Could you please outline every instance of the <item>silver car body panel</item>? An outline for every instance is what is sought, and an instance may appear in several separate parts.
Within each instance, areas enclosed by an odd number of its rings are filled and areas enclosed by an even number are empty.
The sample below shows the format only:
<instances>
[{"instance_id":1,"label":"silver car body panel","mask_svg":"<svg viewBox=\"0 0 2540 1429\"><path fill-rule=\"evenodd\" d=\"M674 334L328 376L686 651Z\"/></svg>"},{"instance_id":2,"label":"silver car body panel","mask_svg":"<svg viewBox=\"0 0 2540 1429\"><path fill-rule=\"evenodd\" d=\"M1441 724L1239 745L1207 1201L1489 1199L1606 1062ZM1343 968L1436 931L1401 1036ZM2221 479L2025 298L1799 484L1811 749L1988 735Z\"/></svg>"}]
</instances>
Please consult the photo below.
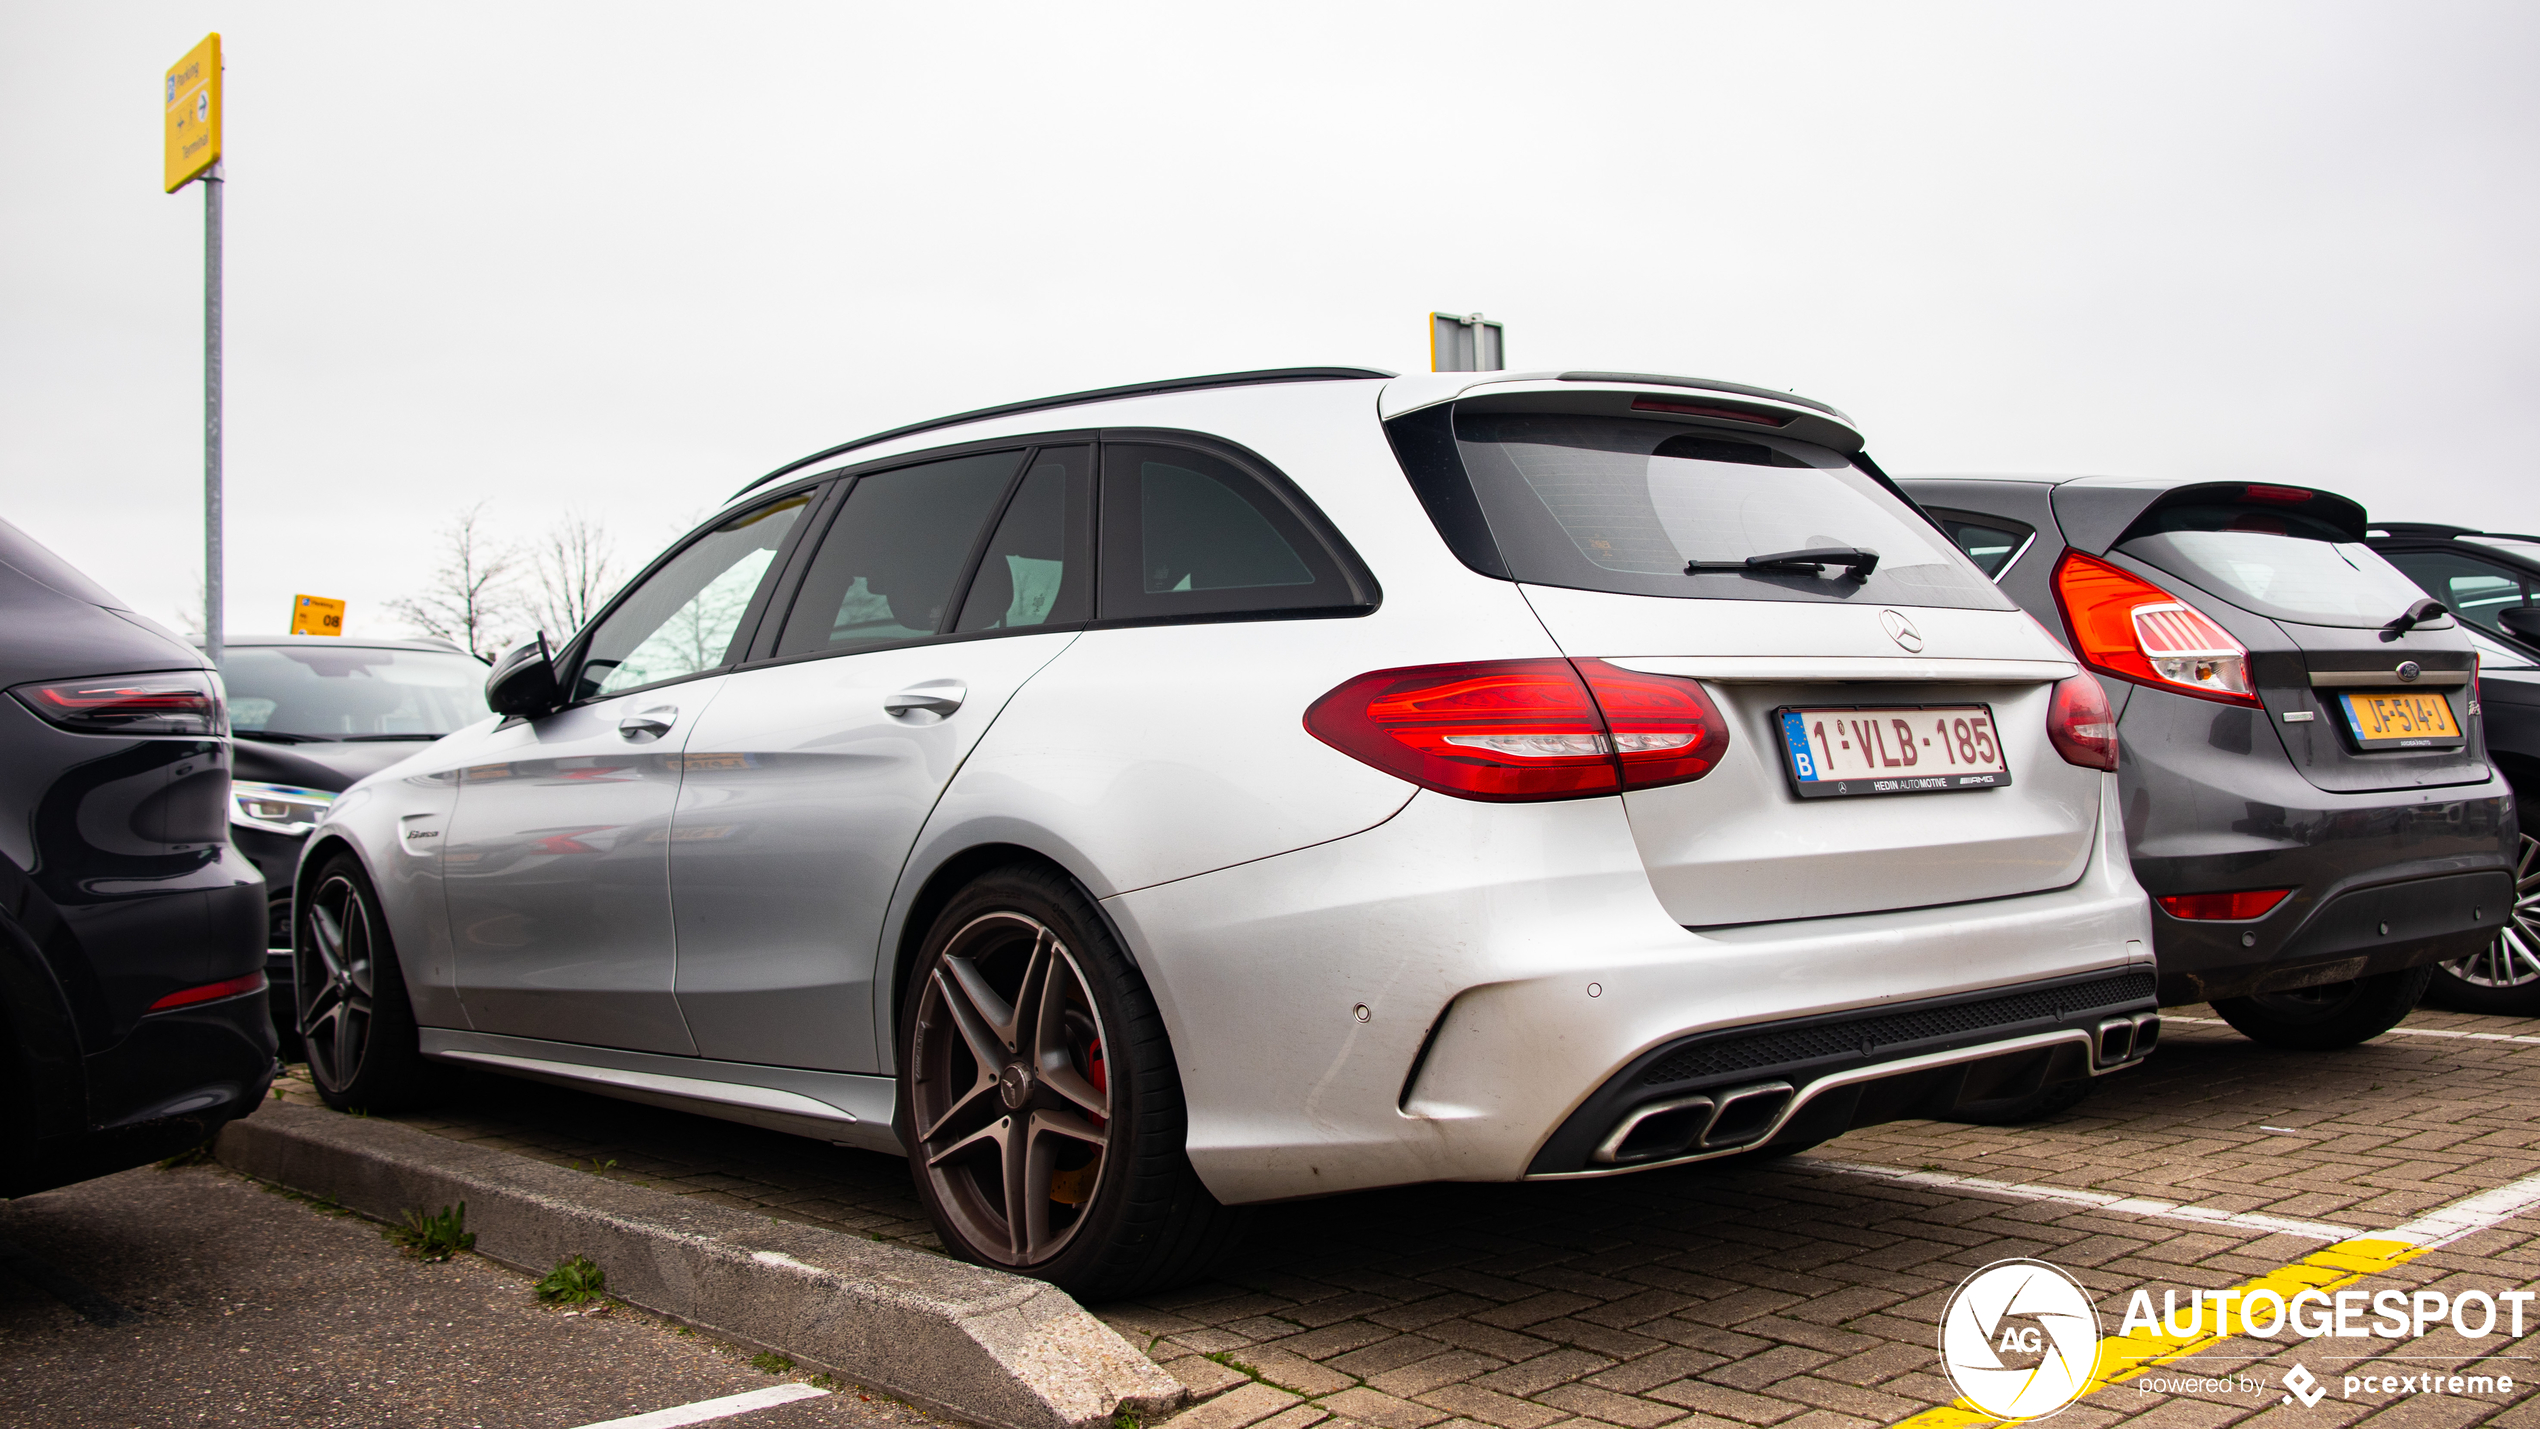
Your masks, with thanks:
<instances>
[{"instance_id":1,"label":"silver car body panel","mask_svg":"<svg viewBox=\"0 0 2540 1429\"><path fill-rule=\"evenodd\" d=\"M697 1051L673 997L674 955L668 873L671 825L687 738L725 681L714 677L602 700L491 730L470 750L441 854L460 997L476 1030L677 1054ZM656 738L621 731L620 720L667 711L670 728Z\"/></svg>"},{"instance_id":2,"label":"silver car body panel","mask_svg":"<svg viewBox=\"0 0 2540 1429\"><path fill-rule=\"evenodd\" d=\"M874 1035L873 984L882 921L908 853L945 786L1015 691L1079 636L1073 630L827 656L736 673L690 737L669 844L678 1001L701 1056L849 1072L875 1072L887 1066ZM915 708L893 715L883 705L894 693L951 684L963 692L950 715Z\"/></svg>"}]
</instances>

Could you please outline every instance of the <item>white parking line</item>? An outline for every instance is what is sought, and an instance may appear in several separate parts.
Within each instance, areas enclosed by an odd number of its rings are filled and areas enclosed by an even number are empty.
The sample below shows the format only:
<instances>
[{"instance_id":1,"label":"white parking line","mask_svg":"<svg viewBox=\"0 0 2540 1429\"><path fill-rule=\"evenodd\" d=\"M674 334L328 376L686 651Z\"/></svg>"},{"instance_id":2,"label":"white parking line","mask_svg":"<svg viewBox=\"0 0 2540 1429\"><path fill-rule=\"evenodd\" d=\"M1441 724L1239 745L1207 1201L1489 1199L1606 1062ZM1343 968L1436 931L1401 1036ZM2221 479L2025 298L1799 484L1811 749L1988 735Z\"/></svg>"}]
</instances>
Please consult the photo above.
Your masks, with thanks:
<instances>
[{"instance_id":1,"label":"white parking line","mask_svg":"<svg viewBox=\"0 0 2540 1429\"><path fill-rule=\"evenodd\" d=\"M2477 1040L2540 1045L2540 1036L2533 1036L2400 1026L2389 1029L2389 1034L2467 1040ZM2162 1019L2164 1023L2176 1023L2217 1026L2230 1026L2221 1019L2169 1015L2165 1013Z\"/></svg>"},{"instance_id":2,"label":"white parking line","mask_svg":"<svg viewBox=\"0 0 2540 1429\"><path fill-rule=\"evenodd\" d=\"M744 1414L798 1400L825 1396L831 1392L796 1381L762 1389L580 1426L577 1429L674 1429Z\"/></svg>"},{"instance_id":3,"label":"white parking line","mask_svg":"<svg viewBox=\"0 0 2540 1429\"><path fill-rule=\"evenodd\" d=\"M2380 1237L2432 1248L2488 1228L2540 1203L2540 1174L2455 1202L2385 1233Z\"/></svg>"},{"instance_id":4,"label":"white parking line","mask_svg":"<svg viewBox=\"0 0 2540 1429\"><path fill-rule=\"evenodd\" d=\"M2260 1234L2283 1234L2334 1243L2368 1233L2363 1229L2329 1223L2181 1205L2148 1198L2070 1188L2016 1184L1951 1173L1922 1171L1810 1158L1792 1163L1906 1184L2022 1200L2061 1203L2139 1217L2169 1219L2244 1230ZM2521 1206L2540 1201L2538 1190ZM2447 1209L2427 1218L2428 1223L2448 1213Z\"/></svg>"}]
</instances>

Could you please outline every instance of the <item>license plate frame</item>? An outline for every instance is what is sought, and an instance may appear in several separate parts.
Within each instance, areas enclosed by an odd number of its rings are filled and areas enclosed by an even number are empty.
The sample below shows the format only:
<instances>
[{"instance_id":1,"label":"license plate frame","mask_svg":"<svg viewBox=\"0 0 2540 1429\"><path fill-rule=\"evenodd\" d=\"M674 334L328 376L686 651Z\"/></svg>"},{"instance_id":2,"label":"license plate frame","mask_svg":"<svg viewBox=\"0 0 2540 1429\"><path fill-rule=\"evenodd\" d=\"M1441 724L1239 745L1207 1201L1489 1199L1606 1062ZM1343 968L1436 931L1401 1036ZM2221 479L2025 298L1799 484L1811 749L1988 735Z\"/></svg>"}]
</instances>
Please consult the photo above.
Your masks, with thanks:
<instances>
[{"instance_id":1,"label":"license plate frame","mask_svg":"<svg viewBox=\"0 0 2540 1429\"><path fill-rule=\"evenodd\" d=\"M1785 705L1773 710L1775 728L1780 734L1780 762L1793 795L1804 800L1963 792L2010 787L2014 781L1991 705L1983 702L1862 705ZM1893 731L1890 722L1917 715L1941 714L1960 716L1974 713L1983 717L1982 735L1991 742L2000 768L1897 775L1872 774L1849 778L1828 778L1814 773L1817 762L1808 742L1808 716L1879 716L1881 723L1869 727L1872 734L1883 738ZM1919 761L1887 766L1902 769L1918 768Z\"/></svg>"},{"instance_id":2,"label":"license plate frame","mask_svg":"<svg viewBox=\"0 0 2540 1429\"><path fill-rule=\"evenodd\" d=\"M2457 749L2466 745L2466 735L2459 716L2442 688L2417 689L2354 689L2336 691L2336 703L2359 750L2365 751ZM2427 704L2441 709L2449 734L2418 734L2416 720L2428 711ZM2417 709L2400 708L2400 719L2392 720L2384 701L2406 701L2418 704ZM2358 706L2368 703L2373 707L2371 715ZM2378 734L2371 732L2376 727L2385 732Z\"/></svg>"}]
</instances>

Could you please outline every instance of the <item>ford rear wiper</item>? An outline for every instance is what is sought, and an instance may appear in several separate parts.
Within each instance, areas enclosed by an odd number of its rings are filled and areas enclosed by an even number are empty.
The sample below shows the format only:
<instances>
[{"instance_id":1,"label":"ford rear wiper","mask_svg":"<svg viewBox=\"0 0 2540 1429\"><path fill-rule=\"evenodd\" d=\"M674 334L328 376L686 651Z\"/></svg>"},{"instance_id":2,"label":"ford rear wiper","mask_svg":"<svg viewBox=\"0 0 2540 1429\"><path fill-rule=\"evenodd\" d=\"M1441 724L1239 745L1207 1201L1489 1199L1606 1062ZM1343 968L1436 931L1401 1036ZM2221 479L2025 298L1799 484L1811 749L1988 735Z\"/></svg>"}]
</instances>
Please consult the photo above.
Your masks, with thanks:
<instances>
[{"instance_id":1,"label":"ford rear wiper","mask_svg":"<svg viewBox=\"0 0 2540 1429\"><path fill-rule=\"evenodd\" d=\"M1686 574L1723 571L1794 570L1803 569L1820 572L1827 566L1842 566L1850 580L1863 581L1874 571L1879 560L1878 552L1856 547L1830 547L1797 550L1752 556L1740 561L1688 561Z\"/></svg>"},{"instance_id":2,"label":"ford rear wiper","mask_svg":"<svg viewBox=\"0 0 2540 1429\"><path fill-rule=\"evenodd\" d=\"M341 736L342 742L432 741L444 736L439 734L422 733L391 733Z\"/></svg>"},{"instance_id":3,"label":"ford rear wiper","mask_svg":"<svg viewBox=\"0 0 2540 1429\"><path fill-rule=\"evenodd\" d=\"M251 730L233 730L234 737L278 744L292 744L324 741L324 737L277 731Z\"/></svg>"}]
</instances>

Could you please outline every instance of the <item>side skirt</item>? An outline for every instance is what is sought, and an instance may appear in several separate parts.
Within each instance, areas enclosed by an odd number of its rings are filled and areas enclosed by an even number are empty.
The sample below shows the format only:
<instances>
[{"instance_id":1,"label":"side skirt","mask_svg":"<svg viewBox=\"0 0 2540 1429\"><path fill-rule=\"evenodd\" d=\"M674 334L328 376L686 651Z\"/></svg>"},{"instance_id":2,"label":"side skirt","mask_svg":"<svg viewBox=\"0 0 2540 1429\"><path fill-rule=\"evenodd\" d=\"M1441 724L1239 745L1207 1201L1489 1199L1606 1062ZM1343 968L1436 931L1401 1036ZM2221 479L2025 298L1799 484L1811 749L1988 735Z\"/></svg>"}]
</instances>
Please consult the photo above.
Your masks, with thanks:
<instances>
[{"instance_id":1,"label":"side skirt","mask_svg":"<svg viewBox=\"0 0 2540 1429\"><path fill-rule=\"evenodd\" d=\"M701 1114L865 1150L905 1155L892 1126L897 1084L894 1078L715 1061L458 1030L420 1028L420 1051L429 1058L542 1081L663 1108Z\"/></svg>"}]
</instances>

